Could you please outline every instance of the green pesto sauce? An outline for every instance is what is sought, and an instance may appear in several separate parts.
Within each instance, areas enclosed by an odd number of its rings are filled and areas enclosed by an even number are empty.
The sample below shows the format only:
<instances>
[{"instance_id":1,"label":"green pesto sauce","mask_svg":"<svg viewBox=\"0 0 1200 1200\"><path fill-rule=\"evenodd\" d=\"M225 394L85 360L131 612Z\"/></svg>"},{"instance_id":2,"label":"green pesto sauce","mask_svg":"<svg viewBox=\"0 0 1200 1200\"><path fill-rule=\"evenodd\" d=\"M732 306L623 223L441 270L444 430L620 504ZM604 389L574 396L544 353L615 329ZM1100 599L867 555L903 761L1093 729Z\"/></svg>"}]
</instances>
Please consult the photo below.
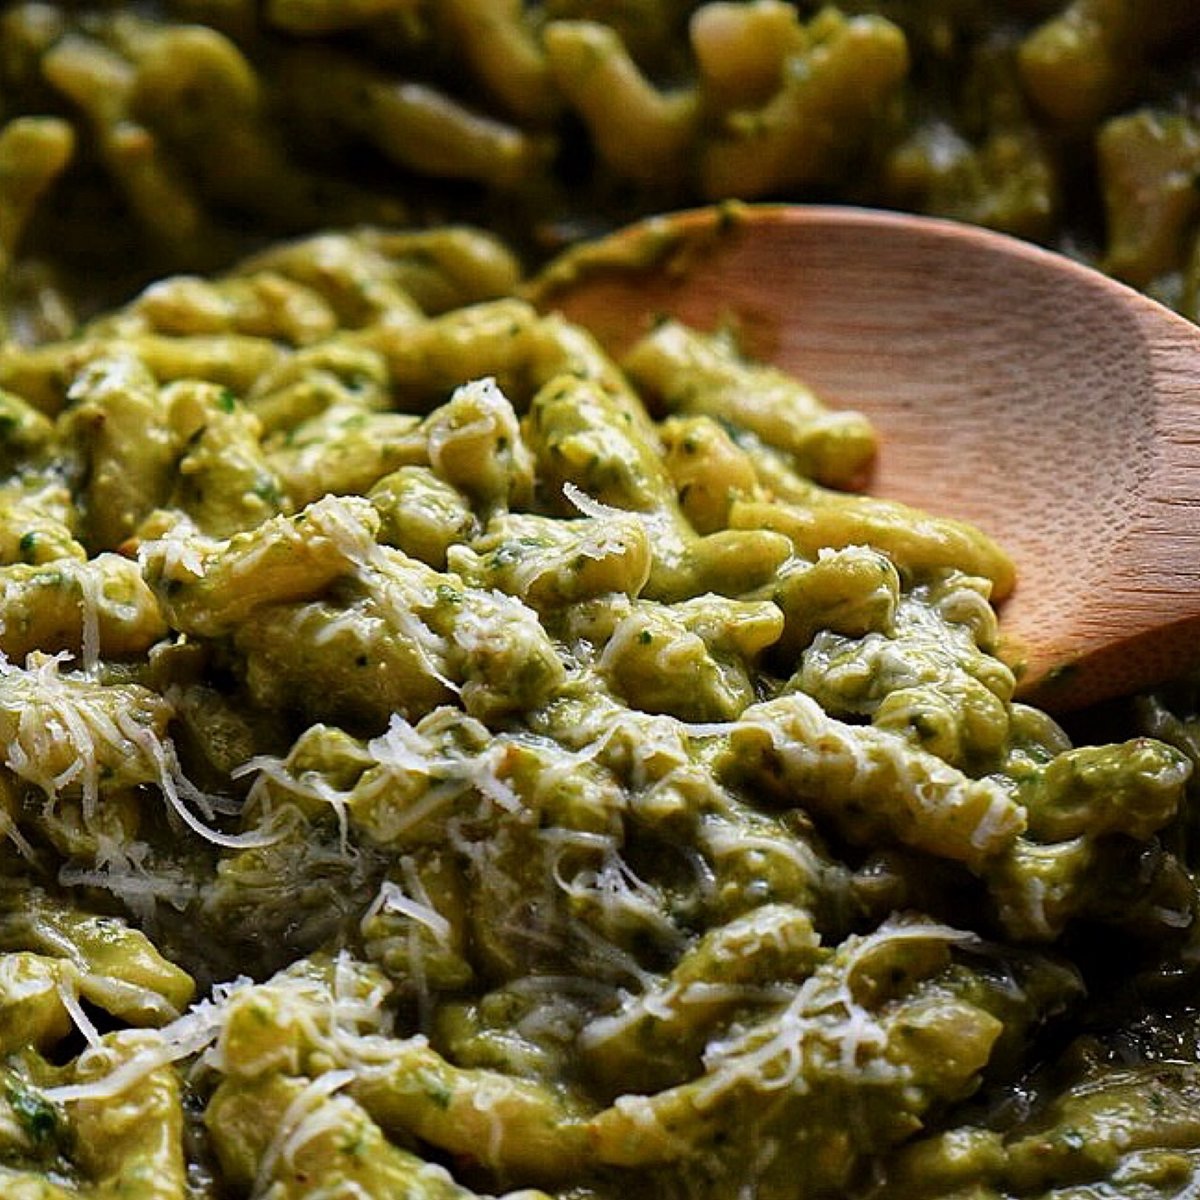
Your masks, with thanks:
<instances>
[{"instance_id":1,"label":"green pesto sauce","mask_svg":"<svg viewBox=\"0 0 1200 1200\"><path fill-rule=\"evenodd\" d=\"M62 343L12 355L14 387L64 389L48 435L14 464L10 488L0 704L8 884L0 913L0 1028L10 1119L0 1173L51 1195L161 1197L304 1194L309 1184L415 1195L684 1196L951 1196L967 1184L1000 1196L1189 1178L1191 1065L1150 1047L1159 1028L1125 991L1161 979L1164 1029L1179 1029L1197 890L1188 865L1188 789L1196 738L1182 709L1146 705L1141 736L1075 746L1050 718L1013 701L1015 674L998 656L994 597L1012 586L1004 552L973 528L820 485L805 469L855 473L869 428L824 447L827 410L802 384L745 359L729 337L660 324L617 367L583 331L510 299L422 315L389 271L389 242L364 231L282 246L226 277L166 281ZM276 297L272 358L243 332L200 333L206 314L250 286ZM375 316L339 324L340 271L387 286ZM324 365L365 353L391 404L340 384ZM328 331L315 341L287 332L292 313L326 307ZM1148 1045L1134 1065L1113 1059L1133 1015ZM1137 969L1117 969L1094 946L1118 937ZM241 391L196 376L209 356L216 376L246 373ZM447 349L472 368L447 394ZM156 325L169 294L171 333Z\"/></svg>"},{"instance_id":2,"label":"green pesto sauce","mask_svg":"<svg viewBox=\"0 0 1200 1200\"><path fill-rule=\"evenodd\" d=\"M1014 668L998 656L995 603L1013 584L1009 558L979 531L853 494L876 437L850 414L832 441L821 398L749 361L729 339L662 322L619 364L544 307L581 276L617 270L679 272L737 229L743 200L873 203L975 221L1069 249L1194 316L1200 315L1200 128L1194 118L1194 4L853 2L822 10L765 0L727 5L286 0L189 3L11 6L0 19L0 259L8 337L0 346L0 1075L0 1195L58 1200L297 1200L327 1195L584 1200L1108 1200L1167 1200L1200 1188L1195 818L1200 699L1187 683L1063 727L1013 699ZM654 218L620 240L580 240L636 215L719 202L721 221L700 239ZM530 284L511 245L532 265L574 246Z\"/></svg>"}]
</instances>

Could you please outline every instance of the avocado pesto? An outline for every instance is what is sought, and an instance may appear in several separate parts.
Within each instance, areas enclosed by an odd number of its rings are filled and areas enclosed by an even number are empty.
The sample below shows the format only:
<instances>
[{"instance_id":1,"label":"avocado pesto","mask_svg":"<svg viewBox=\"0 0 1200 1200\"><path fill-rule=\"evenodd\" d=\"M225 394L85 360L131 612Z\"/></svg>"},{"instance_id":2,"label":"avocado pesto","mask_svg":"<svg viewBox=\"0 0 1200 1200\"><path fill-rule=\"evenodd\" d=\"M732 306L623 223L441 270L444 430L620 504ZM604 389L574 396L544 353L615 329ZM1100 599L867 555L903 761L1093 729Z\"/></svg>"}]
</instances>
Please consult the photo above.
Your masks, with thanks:
<instances>
[{"instance_id":1,"label":"avocado pesto","mask_svg":"<svg viewBox=\"0 0 1200 1200\"><path fill-rule=\"evenodd\" d=\"M743 354L731 335L663 322L616 363L583 331L526 303L521 265L637 216L710 200L846 200L959 217L1059 246L1200 319L1200 8L1191 0L845 0L836 6L768 0L160 0L20 3L0 11L0 1198L54 1200L1170 1200L1200 1193L1200 864L1196 847L1200 690L1180 683L1074 735L1015 698L993 611L1016 582L1006 553L975 528L854 492L877 449L871 424ZM639 250L679 266L666 224Z\"/></svg>"},{"instance_id":2,"label":"avocado pesto","mask_svg":"<svg viewBox=\"0 0 1200 1200\"><path fill-rule=\"evenodd\" d=\"M1076 746L1048 716L1015 701L992 606L1014 586L1009 559L978 529L849 491L876 447L865 418L831 411L800 381L744 359L730 336L661 322L618 364L584 330L515 298L517 265L490 235L461 230L328 233L263 249L222 276L169 276L63 341L0 346L5 474L0 519L0 822L0 1194L90 1200L294 1200L319 1197L708 1198L1173 1196L1200 1163L1197 1057L1118 1048L1148 1011L1126 989L1189 978L1200 899L1187 854L1194 725L1147 699L1141 736ZM1096 947L1108 943L1129 959L1117 972Z\"/></svg>"}]
</instances>

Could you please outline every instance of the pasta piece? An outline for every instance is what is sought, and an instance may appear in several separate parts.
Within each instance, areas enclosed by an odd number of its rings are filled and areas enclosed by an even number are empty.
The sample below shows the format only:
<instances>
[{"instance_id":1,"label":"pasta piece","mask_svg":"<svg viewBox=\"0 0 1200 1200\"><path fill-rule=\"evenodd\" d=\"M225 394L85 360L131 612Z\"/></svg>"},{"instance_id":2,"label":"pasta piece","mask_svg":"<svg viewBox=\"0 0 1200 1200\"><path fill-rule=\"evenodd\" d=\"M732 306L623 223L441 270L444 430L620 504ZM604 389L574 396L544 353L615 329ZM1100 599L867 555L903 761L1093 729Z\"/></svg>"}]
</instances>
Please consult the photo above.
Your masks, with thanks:
<instances>
[{"instance_id":1,"label":"pasta piece","mask_svg":"<svg viewBox=\"0 0 1200 1200\"><path fill-rule=\"evenodd\" d=\"M705 415L752 434L766 444L784 453L799 473L829 487L852 487L861 482L875 455L875 436L865 418L855 412L829 412L811 391L780 371L743 362L728 338L699 336L676 322L665 321L631 350L623 364L634 381L670 412Z\"/></svg>"},{"instance_id":2,"label":"pasta piece","mask_svg":"<svg viewBox=\"0 0 1200 1200\"><path fill-rule=\"evenodd\" d=\"M662 95L641 75L616 33L603 24L583 21L553 21L547 27L544 38L547 60L559 89L584 120L600 157L616 174L643 184L670 184L684 175L699 116L698 96L690 89Z\"/></svg>"}]
</instances>

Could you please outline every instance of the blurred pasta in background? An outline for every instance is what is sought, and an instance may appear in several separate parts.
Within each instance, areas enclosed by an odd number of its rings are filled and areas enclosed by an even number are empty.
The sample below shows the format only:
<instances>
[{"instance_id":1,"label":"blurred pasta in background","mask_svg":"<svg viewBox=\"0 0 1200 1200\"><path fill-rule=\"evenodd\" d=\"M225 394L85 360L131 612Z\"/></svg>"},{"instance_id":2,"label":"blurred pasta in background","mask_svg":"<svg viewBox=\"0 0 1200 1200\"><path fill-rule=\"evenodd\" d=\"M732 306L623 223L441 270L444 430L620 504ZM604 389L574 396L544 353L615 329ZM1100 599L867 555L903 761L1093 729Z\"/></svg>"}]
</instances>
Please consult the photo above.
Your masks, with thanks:
<instances>
[{"instance_id":1,"label":"blurred pasta in background","mask_svg":"<svg viewBox=\"0 0 1200 1200\"><path fill-rule=\"evenodd\" d=\"M0 17L0 252L7 266L11 330L24 341L63 335L85 314L167 271L215 269L270 238L350 225L473 221L509 237L533 265L569 243L650 211L728 198L867 203L965 219L1052 244L1093 262L1196 318L1200 313L1200 100L1200 7L1190 0L1047 0L847 0L838 6L761 0L295 0L164 0L156 5L11 3Z\"/></svg>"}]
</instances>

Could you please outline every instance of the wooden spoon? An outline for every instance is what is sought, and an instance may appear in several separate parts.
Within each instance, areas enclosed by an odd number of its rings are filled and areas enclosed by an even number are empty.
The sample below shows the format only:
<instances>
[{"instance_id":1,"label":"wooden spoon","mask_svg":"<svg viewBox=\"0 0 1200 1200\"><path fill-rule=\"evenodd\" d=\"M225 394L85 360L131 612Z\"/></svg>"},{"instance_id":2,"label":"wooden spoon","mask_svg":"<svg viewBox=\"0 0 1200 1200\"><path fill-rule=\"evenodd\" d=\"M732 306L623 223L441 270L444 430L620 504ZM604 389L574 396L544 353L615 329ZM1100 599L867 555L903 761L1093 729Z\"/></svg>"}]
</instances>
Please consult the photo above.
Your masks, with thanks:
<instances>
[{"instance_id":1,"label":"wooden spoon","mask_svg":"<svg viewBox=\"0 0 1200 1200\"><path fill-rule=\"evenodd\" d=\"M937 513L973 521L1003 544L1018 564L1017 590L1000 606L1005 655L1019 671L1021 697L1063 711L1168 680L1200 664L1200 329L1148 298L1076 262L1012 238L953 222L848 208L733 205L652 219L551 264L530 289L536 302L584 324L618 355L662 313L707 329L734 320L749 354L800 375L831 404L865 411L881 434L881 449L869 490Z\"/></svg>"}]
</instances>

